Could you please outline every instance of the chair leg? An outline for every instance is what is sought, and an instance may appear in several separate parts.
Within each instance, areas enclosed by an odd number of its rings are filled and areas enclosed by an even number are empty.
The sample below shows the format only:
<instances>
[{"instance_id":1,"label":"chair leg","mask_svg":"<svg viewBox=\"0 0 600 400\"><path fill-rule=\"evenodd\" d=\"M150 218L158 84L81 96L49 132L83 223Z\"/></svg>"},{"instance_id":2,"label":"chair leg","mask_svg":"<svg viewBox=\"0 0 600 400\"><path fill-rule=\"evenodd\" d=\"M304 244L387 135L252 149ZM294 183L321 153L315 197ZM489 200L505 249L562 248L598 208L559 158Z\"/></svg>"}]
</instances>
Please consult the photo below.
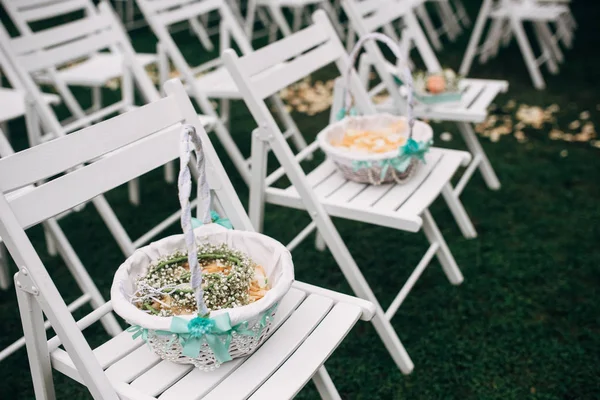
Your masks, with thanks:
<instances>
[{"instance_id":1,"label":"chair leg","mask_svg":"<svg viewBox=\"0 0 600 400\"><path fill-rule=\"evenodd\" d=\"M567 16L560 17L556 22L557 30L560 36L560 40L567 49L572 48L573 42L573 34L570 29L568 25Z\"/></svg>"},{"instance_id":2,"label":"chair leg","mask_svg":"<svg viewBox=\"0 0 600 400\"><path fill-rule=\"evenodd\" d=\"M478 46L486 24L488 16L492 6L492 0L484 0L479 12L470 40L459 70L459 74L466 76L469 72L473 61L476 56Z\"/></svg>"},{"instance_id":3,"label":"chair leg","mask_svg":"<svg viewBox=\"0 0 600 400\"><path fill-rule=\"evenodd\" d=\"M415 9L415 11L422 23L428 36L431 43L435 50L438 51L442 50L442 45L436 32L436 30L431 20L429 15L426 10L424 5L422 4Z\"/></svg>"},{"instance_id":4,"label":"chair leg","mask_svg":"<svg viewBox=\"0 0 600 400\"><path fill-rule=\"evenodd\" d=\"M423 221L423 230L430 243L437 243L439 246L436 253L438 260L450 282L455 285L461 284L463 282L464 278L442 235L429 211L430 210L425 210L422 215Z\"/></svg>"},{"instance_id":5,"label":"chair leg","mask_svg":"<svg viewBox=\"0 0 600 400\"><path fill-rule=\"evenodd\" d=\"M454 42L461 31L461 27L457 25L456 20L454 14L447 1L439 1L435 3L441 20L442 20L442 24L441 31L445 32L451 42Z\"/></svg>"},{"instance_id":6,"label":"chair leg","mask_svg":"<svg viewBox=\"0 0 600 400\"><path fill-rule=\"evenodd\" d=\"M248 0L247 7L246 15L245 30L246 35L251 43L253 37L256 12L257 7L256 0Z\"/></svg>"},{"instance_id":7,"label":"chair leg","mask_svg":"<svg viewBox=\"0 0 600 400\"><path fill-rule=\"evenodd\" d=\"M50 219L44 222L44 226L51 233L56 242L58 251L59 251L66 265L83 293L90 294L90 303L94 309L98 308L106 303L100 292L69 242L64 233L55 219ZM109 313L102 317L100 321L106 330L111 336L115 336L122 332L121 327L112 313Z\"/></svg>"},{"instance_id":8,"label":"chair leg","mask_svg":"<svg viewBox=\"0 0 600 400\"><path fill-rule=\"evenodd\" d=\"M47 344L46 331L44 327L44 323L43 314L41 308L33 295L18 288L19 283L19 274L15 274L15 284L19 309L23 328L31 374L34 388L35 400L56 400L52 376L52 369Z\"/></svg>"},{"instance_id":9,"label":"chair leg","mask_svg":"<svg viewBox=\"0 0 600 400\"><path fill-rule=\"evenodd\" d=\"M128 194L130 202L132 205L137 206L140 204L140 198L139 179L135 179L128 182Z\"/></svg>"},{"instance_id":10,"label":"chair leg","mask_svg":"<svg viewBox=\"0 0 600 400\"><path fill-rule=\"evenodd\" d=\"M298 152L307 147L306 141L293 119L287 111L285 105L281 99L278 95L273 95L270 99L274 104L276 111L281 119L284 126L286 132L290 131L294 133L291 134L291 139ZM306 158L309 160L312 159L312 155Z\"/></svg>"},{"instance_id":11,"label":"chair leg","mask_svg":"<svg viewBox=\"0 0 600 400\"><path fill-rule=\"evenodd\" d=\"M486 63L489 60L490 56L494 56L497 54L502 34L502 29L504 21L500 19L495 19L492 23L487 37L482 46L482 49L479 58L479 62L482 64Z\"/></svg>"},{"instance_id":12,"label":"chair leg","mask_svg":"<svg viewBox=\"0 0 600 400\"><path fill-rule=\"evenodd\" d=\"M534 22L534 30L535 36L541 49L542 56L545 61L546 66L550 74L556 75L559 72L557 63L553 52L548 42L545 37L540 28L540 24Z\"/></svg>"},{"instance_id":13,"label":"chair leg","mask_svg":"<svg viewBox=\"0 0 600 400\"><path fill-rule=\"evenodd\" d=\"M0 289L7 290L10 286L10 275L8 255L4 243L0 241Z\"/></svg>"},{"instance_id":14,"label":"chair leg","mask_svg":"<svg viewBox=\"0 0 600 400\"><path fill-rule=\"evenodd\" d=\"M461 0L454 0L454 5L457 11L457 15L463 27L468 28L471 26L471 21L467 13Z\"/></svg>"},{"instance_id":15,"label":"chair leg","mask_svg":"<svg viewBox=\"0 0 600 400\"><path fill-rule=\"evenodd\" d=\"M330 19L331 22L338 34L340 38L343 38L345 33L343 28L339 22L338 14L336 12L330 1L326 1L322 3L321 2L320 7L329 15Z\"/></svg>"},{"instance_id":16,"label":"chair leg","mask_svg":"<svg viewBox=\"0 0 600 400\"><path fill-rule=\"evenodd\" d=\"M269 4L268 8L274 21L283 34L284 36L288 36L292 34L292 30L287 22L283 13L281 9L278 5L274 4Z\"/></svg>"},{"instance_id":17,"label":"chair leg","mask_svg":"<svg viewBox=\"0 0 600 400\"><path fill-rule=\"evenodd\" d=\"M537 62L526 35L525 31L521 22L514 18L510 18L510 23L524 58L527 67L535 87L540 90L545 88L545 83L538 66Z\"/></svg>"},{"instance_id":18,"label":"chair leg","mask_svg":"<svg viewBox=\"0 0 600 400\"><path fill-rule=\"evenodd\" d=\"M203 47L209 52L214 50L214 46L206 29L202 24L199 19L195 18L189 19L190 27L194 32L197 36Z\"/></svg>"},{"instance_id":19,"label":"chair leg","mask_svg":"<svg viewBox=\"0 0 600 400\"><path fill-rule=\"evenodd\" d=\"M97 86L93 87L92 88L92 110L95 111L100 110L102 107L102 91L101 93L102 88Z\"/></svg>"},{"instance_id":20,"label":"chair leg","mask_svg":"<svg viewBox=\"0 0 600 400\"><path fill-rule=\"evenodd\" d=\"M292 28L293 32L295 32L299 31L302 25L302 21L303 9L302 7L294 7L293 10L293 23Z\"/></svg>"},{"instance_id":21,"label":"chair leg","mask_svg":"<svg viewBox=\"0 0 600 400\"><path fill-rule=\"evenodd\" d=\"M229 132L231 131L230 118L230 100L225 98L219 100L220 106L220 111L221 119L227 130Z\"/></svg>"},{"instance_id":22,"label":"chair leg","mask_svg":"<svg viewBox=\"0 0 600 400\"><path fill-rule=\"evenodd\" d=\"M123 253L128 258L136 249L131 240L131 239L123 227L121 223L108 203L104 196L100 195L93 199L92 202L95 207Z\"/></svg>"},{"instance_id":23,"label":"chair leg","mask_svg":"<svg viewBox=\"0 0 600 400\"><path fill-rule=\"evenodd\" d=\"M325 367L326 366L321 366L314 375L312 379L320 395L321 399L326 400L341 400L341 397L338 392Z\"/></svg>"},{"instance_id":24,"label":"chair leg","mask_svg":"<svg viewBox=\"0 0 600 400\"><path fill-rule=\"evenodd\" d=\"M320 251L324 251L327 247L326 248L326 243L321 234L317 231L315 238L315 248Z\"/></svg>"},{"instance_id":25,"label":"chair leg","mask_svg":"<svg viewBox=\"0 0 600 400\"><path fill-rule=\"evenodd\" d=\"M474 157L479 155L481 159L479 166L479 169L488 187L493 190L497 190L500 189L501 185L490 162L481 145L470 123L466 122L457 122L458 128L470 152Z\"/></svg>"},{"instance_id":26,"label":"chair leg","mask_svg":"<svg viewBox=\"0 0 600 400\"><path fill-rule=\"evenodd\" d=\"M50 234L46 228L44 228L44 233L48 254L52 256L56 256L57 255L57 251L56 244L53 239L52 235Z\"/></svg>"},{"instance_id":27,"label":"chair leg","mask_svg":"<svg viewBox=\"0 0 600 400\"><path fill-rule=\"evenodd\" d=\"M458 225L460 230L464 237L469 239L477 237L477 233L459 198L455 193L451 185L447 183L442 190L442 194L454 218Z\"/></svg>"},{"instance_id":28,"label":"chair leg","mask_svg":"<svg viewBox=\"0 0 600 400\"><path fill-rule=\"evenodd\" d=\"M348 249L327 214L323 210L310 213L316 223L317 227L345 277L356 296L372 302L376 307L376 312L372 322L377 332L388 351L403 374L410 374L414 368L414 365L390 322L386 317L382 308Z\"/></svg>"},{"instance_id":29,"label":"chair leg","mask_svg":"<svg viewBox=\"0 0 600 400\"><path fill-rule=\"evenodd\" d=\"M214 117L216 121L213 129L219 140L241 175L246 184L250 184L251 175L246 160L235 143L226 127L219 116L215 111L210 102L207 98L200 96L196 94L194 97L201 109L202 113L208 116Z\"/></svg>"},{"instance_id":30,"label":"chair leg","mask_svg":"<svg viewBox=\"0 0 600 400\"><path fill-rule=\"evenodd\" d=\"M559 64L564 62L564 56L557 41L554 37L549 27L548 23L544 22L539 22L535 24L539 27L538 28L539 32L547 44L551 53Z\"/></svg>"}]
</instances>

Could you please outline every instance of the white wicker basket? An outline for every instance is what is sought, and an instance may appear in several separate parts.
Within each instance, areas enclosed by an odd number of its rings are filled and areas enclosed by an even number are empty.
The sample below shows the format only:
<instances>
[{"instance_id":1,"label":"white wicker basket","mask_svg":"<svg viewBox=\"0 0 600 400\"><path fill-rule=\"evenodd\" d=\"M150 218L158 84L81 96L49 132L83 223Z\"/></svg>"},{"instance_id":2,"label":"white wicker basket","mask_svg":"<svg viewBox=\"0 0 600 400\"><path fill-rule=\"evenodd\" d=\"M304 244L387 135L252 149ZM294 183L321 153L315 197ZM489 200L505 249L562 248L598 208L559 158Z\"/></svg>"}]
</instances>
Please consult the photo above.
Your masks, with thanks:
<instances>
[{"instance_id":1,"label":"white wicker basket","mask_svg":"<svg viewBox=\"0 0 600 400\"><path fill-rule=\"evenodd\" d=\"M156 354L165 360L185 364L191 364L205 370L215 369L223 362L252 353L267 338L278 303L290 288L294 278L293 265L290 253L282 244L264 235L253 232L231 230L210 222L210 193L206 180L203 155L200 140L192 126L185 126L182 133L181 152L181 169L179 179L179 196L182 209L182 226L184 234L167 237L135 251L117 270L111 290L111 299L114 311L132 325L130 329L134 339L141 336ZM255 262L264 268L271 287L263 298L245 306L211 311L209 316L203 299L202 274L196 255L196 243L222 244L246 254ZM191 274L191 285L194 290L199 312L195 315L183 315L172 317L163 317L149 314L135 306L132 301L137 290L137 280L146 275L150 266L175 253L187 253ZM199 207L204 225L193 230L189 198L191 187L191 179L188 164L190 157L190 140L195 146L199 176Z\"/></svg>"},{"instance_id":2,"label":"white wicker basket","mask_svg":"<svg viewBox=\"0 0 600 400\"><path fill-rule=\"evenodd\" d=\"M414 174L433 141L433 131L429 125L420 121L415 121L412 116L413 106L412 75L407 66L405 70L405 81L409 88L407 102L407 117L394 116L390 114L378 114L362 116L350 116L354 100L350 90L349 80L354 63L359 51L367 40L374 40L382 42L388 46L397 57L401 60L401 52L397 45L387 36L377 33L372 33L362 37L358 42L349 56L350 60L349 67L345 77L346 90L342 112L344 118L329 126L319 133L317 139L321 148L327 156L338 168L345 178L357 182L377 185L390 182L404 183ZM406 136L405 144L393 151L375 154L355 151L334 146L331 141L340 140L348 129L367 130L376 130L383 129L391 124L400 121L405 121L408 129L399 133Z\"/></svg>"}]
</instances>

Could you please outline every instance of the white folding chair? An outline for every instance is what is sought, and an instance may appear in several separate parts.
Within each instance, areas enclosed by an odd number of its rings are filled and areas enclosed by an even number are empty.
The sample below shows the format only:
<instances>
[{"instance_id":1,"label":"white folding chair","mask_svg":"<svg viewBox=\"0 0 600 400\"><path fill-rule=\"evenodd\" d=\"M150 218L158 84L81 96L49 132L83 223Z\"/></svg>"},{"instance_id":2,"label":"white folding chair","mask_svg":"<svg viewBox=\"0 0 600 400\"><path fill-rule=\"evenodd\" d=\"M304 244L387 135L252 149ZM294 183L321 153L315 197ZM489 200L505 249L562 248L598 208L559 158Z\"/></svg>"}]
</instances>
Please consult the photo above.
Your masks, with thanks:
<instances>
[{"instance_id":1,"label":"white folding chair","mask_svg":"<svg viewBox=\"0 0 600 400\"><path fill-rule=\"evenodd\" d=\"M161 97L142 67L135 58L133 50L122 27L112 9L105 2L99 5L99 13L65 25L18 38L9 38L5 30L0 26L0 43L18 75L29 100L26 120L28 133L31 142L36 145L68 134L112 115L128 111L137 107L134 101L134 82L145 101L155 101ZM82 118L69 118L61 122L52 108L44 101L42 93L32 78L36 71L58 66L76 58L85 51L102 49L108 47L117 47L123 56L124 63L123 74L122 97L117 101L100 109L84 113ZM138 247L147 243L178 219L179 214L175 213L136 240L132 240L126 232L106 201L93 202L124 254L129 255ZM132 181L129 185L129 194L139 203L137 181ZM199 121L205 125L210 125L214 122L211 117L198 115ZM72 42L70 33L63 35L66 31L80 31L81 38ZM174 181L173 165L169 164L169 181ZM67 87L67 93L74 97ZM75 106L81 108L75 99Z\"/></svg>"},{"instance_id":2,"label":"white folding chair","mask_svg":"<svg viewBox=\"0 0 600 400\"><path fill-rule=\"evenodd\" d=\"M47 235L51 237L55 247L83 294L67 306L69 312L72 312L89 303L95 310L101 307L106 303L89 274L58 223L59 218L65 217L69 212L65 212L58 216L43 221L43 227ZM0 235L0 287L4 289L8 288L10 273L8 267L8 261L4 241ZM123 331L114 316L108 314L102 317L101 322L104 328L111 336L115 336ZM15 154L14 150L0 129L0 160ZM25 345L25 338L23 337L4 349L0 351L0 362ZM7 194L8 199L14 199L36 189L34 185L27 185ZM42 321L41 327L45 330L50 328L50 321ZM12 170L13 175L18 175L21 170Z\"/></svg>"},{"instance_id":3,"label":"white folding chair","mask_svg":"<svg viewBox=\"0 0 600 400\"><path fill-rule=\"evenodd\" d=\"M252 136L252 151L253 179L250 192L249 215L255 227L261 229L265 201L276 205L306 210L313 221L287 245L291 250L316 229L327 245L355 294L376 304L377 309L373 324L395 362L405 374L413 370L413 364L389 322L425 268L435 255L452 284L461 284L463 277L449 249L428 210L429 205L444 191L452 191L449 181L458 168L470 160L470 153L434 148L427 156L427 162L406 185L388 184L377 186L361 184L344 179L331 161L325 161L306 175L299 163L318 149L318 142L313 142L304 150L294 155L265 103L265 98L327 65L334 63L340 72L346 72L349 67L348 57L340 40L324 12L320 10L314 14L314 25L240 58L231 50L227 50L223 56L226 66L241 92L258 126ZM331 220L331 216L412 232L422 229L430 243L430 247L386 312L382 308ZM351 85L358 109L370 114L375 111L357 75L352 70ZM271 148L281 167L267 176L267 148ZM291 186L283 189L273 185L284 175L291 181ZM281 65L267 74L262 72L274 65ZM451 205L465 212L459 201Z\"/></svg>"},{"instance_id":4,"label":"white folding chair","mask_svg":"<svg viewBox=\"0 0 600 400\"><path fill-rule=\"evenodd\" d=\"M441 25L435 29L424 3L415 7L415 12L423 24L430 41L436 50L441 50L442 46L440 40L441 35L446 35L451 42L455 41L458 36L463 32L463 27L468 28L471 24L470 20L465 10L461 0L428 0L435 10Z\"/></svg>"},{"instance_id":5,"label":"white folding chair","mask_svg":"<svg viewBox=\"0 0 600 400\"><path fill-rule=\"evenodd\" d=\"M471 79L462 79L462 98L460 104L443 104L434 105L416 104L414 114L421 118L437 120L455 121L473 158L450 197L458 198L475 171L479 169L488 187L495 190L500 188L500 183L483 149L478 140L471 124L482 122L487 116L489 106L498 94L507 90L508 86L506 81ZM410 47L414 44L428 71L432 72L440 71L441 67L436 57L419 25L413 12L408 8L401 9L397 8L394 0L368 0L360 2L353 0L343 0L342 5L352 26L361 37L396 21L402 19L405 25L401 44L408 58ZM379 109L394 113L405 110L406 100L394 77L398 75L396 65L388 62L375 44L366 43L366 54L361 57L359 71L365 85L368 85L370 68L374 67L382 82L370 91L371 96L377 94L386 89L390 95L390 100L378 105ZM474 237L476 233L461 221L462 215L454 215L465 237Z\"/></svg>"},{"instance_id":6,"label":"white folding chair","mask_svg":"<svg viewBox=\"0 0 600 400\"><path fill-rule=\"evenodd\" d=\"M128 110L135 106L134 81L139 88L144 99L150 101L159 98L159 94L136 57L128 37L108 4L102 3L100 11L92 13L68 23L14 38L9 37L4 28L0 26L0 43L8 60L28 95L30 104L27 121L27 131L31 146L67 133L103 119L110 115ZM55 76L54 84L61 99L67 107L71 115L60 122L51 108L44 105L43 95L35 81L40 72L46 71L51 74L78 59L91 53L112 54L120 59L121 65L119 74L122 76L121 99L111 104L102 105L98 103L86 110L79 102L60 76ZM130 199L133 204L139 204L139 189L136 181L129 184L130 192ZM173 181L174 177L171 168L166 170L167 180ZM107 48L111 53L99 53ZM45 131L40 130L40 121ZM212 118L205 118L208 124Z\"/></svg>"},{"instance_id":7,"label":"white folding chair","mask_svg":"<svg viewBox=\"0 0 600 400\"><path fill-rule=\"evenodd\" d=\"M0 125L6 134L8 134L6 122L17 118L25 116L26 110L26 95L16 73L4 55L0 50L0 81L3 74L11 87L6 87L0 86ZM56 105L60 103L60 96L50 93L44 93L43 97L46 102Z\"/></svg>"},{"instance_id":8,"label":"white folding chair","mask_svg":"<svg viewBox=\"0 0 600 400\"><path fill-rule=\"evenodd\" d=\"M344 30L339 21L338 13L330 0L248 0L245 28L245 31L248 38L252 39L254 30L255 16L260 9L265 9L277 28L284 36L288 36L293 32L297 31L303 26L303 20L305 15L310 15L310 8L321 8L327 12L332 20L334 25L340 36L344 36ZM283 11L287 9L293 13L293 23L291 27L287 21ZM275 41L275 36L271 36L270 42Z\"/></svg>"},{"instance_id":9,"label":"white folding chair","mask_svg":"<svg viewBox=\"0 0 600 400\"><path fill-rule=\"evenodd\" d=\"M110 302L76 322L72 316L27 236L24 229L57 215L177 158L179 151L181 123L190 124L200 133L206 158L209 184L214 193L214 207L228 217L236 229L252 230L252 226L180 82L172 81L165 84L166 98L114 118L0 160L0 233L20 269L15 276L18 297L36 400L55 399L52 377L52 368L85 385L95 400L130 400L219 398L224 399L290 399L312 378L325 399L340 398L322 365L359 319L369 320L374 315L374 305L364 301L296 281L280 303L269 339L252 355L230 361L211 373L162 360L139 338L133 340L129 331L123 333L92 350L81 331L112 311ZM6 193L57 175L62 175L16 198L9 197ZM43 313L48 317L58 335L48 340L41 326Z\"/></svg>"},{"instance_id":10,"label":"white folding chair","mask_svg":"<svg viewBox=\"0 0 600 400\"><path fill-rule=\"evenodd\" d=\"M169 31L169 27L180 22L190 21L192 27L197 19L212 12L220 15L220 45L222 50L231 47L231 38L244 54L252 52L252 46L224 0L166 0L162 1L136 0L159 41L160 70L163 71L161 81L168 79L169 57L181 75L189 93L199 106L202 113L216 118L214 130L222 144L246 183L250 183L250 163L243 155L233 140L226 126L229 116L229 100L240 99L241 95L224 67L220 58L216 58L195 67L189 65ZM290 137L298 149L304 149L306 143L278 95L274 93L271 100L285 128L287 137ZM211 98L221 100L220 108L221 118L210 103Z\"/></svg>"},{"instance_id":11,"label":"white folding chair","mask_svg":"<svg viewBox=\"0 0 600 400\"><path fill-rule=\"evenodd\" d=\"M110 52L100 52L99 49L91 48L86 52L81 53L79 59L75 62L60 69L50 69L38 72L36 78L40 82L54 84L60 91L63 85L91 87L94 107L100 108L102 102L101 89L110 81L121 77L123 72L123 56L116 47L112 47ZM54 22L61 17L67 17L79 14L90 17L97 14L98 10L91 0L1 0L3 6L21 35L25 36L33 34L32 25L53 21L53 28L61 27ZM158 60L155 54L141 54L136 54L137 61L144 66L154 63ZM69 36L73 39L80 38L80 32L72 29L66 29L61 33L65 37Z\"/></svg>"},{"instance_id":12,"label":"white folding chair","mask_svg":"<svg viewBox=\"0 0 600 400\"><path fill-rule=\"evenodd\" d=\"M468 74L474 59L478 54L480 63L486 62L489 58L497 55L501 42L506 45L514 35L517 41L534 85L538 89L545 89L545 83L539 67L545 63L550 73L558 74L558 63L563 61L564 57L558 43L561 39L570 46L572 39L572 28L569 24L569 7L563 4L542 4L534 0L499 0L494 5L494 0L484 0L479 12L474 29L459 71L464 75ZM541 54L537 59L528 40L524 27L525 21L533 24L535 36L540 46ZM480 45L484 30L488 20L492 21L485 41ZM557 35L553 34L548 26L554 22L557 26Z\"/></svg>"}]
</instances>

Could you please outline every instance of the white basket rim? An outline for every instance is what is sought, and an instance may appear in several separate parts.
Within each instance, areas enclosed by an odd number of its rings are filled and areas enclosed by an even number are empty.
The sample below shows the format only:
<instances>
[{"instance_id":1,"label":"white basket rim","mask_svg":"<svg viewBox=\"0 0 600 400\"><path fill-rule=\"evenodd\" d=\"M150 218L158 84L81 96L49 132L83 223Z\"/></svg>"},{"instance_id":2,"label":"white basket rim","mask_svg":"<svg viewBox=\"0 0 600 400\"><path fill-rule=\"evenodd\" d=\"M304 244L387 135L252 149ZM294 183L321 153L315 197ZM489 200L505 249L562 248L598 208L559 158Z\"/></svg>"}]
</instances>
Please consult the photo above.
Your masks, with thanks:
<instances>
[{"instance_id":1,"label":"white basket rim","mask_svg":"<svg viewBox=\"0 0 600 400\"><path fill-rule=\"evenodd\" d=\"M211 235L224 233L230 237L241 236L249 238L254 238L264 243L268 243L279 253L277 262L282 264L282 273L274 286L269 289L263 298L245 306L211 311L211 318L226 313L230 314L232 326L259 316L278 302L289 290L294 280L293 264L290 252L279 242L265 235L254 232L227 229L214 223L196 228L194 232L198 244L205 238ZM173 317L191 320L197 315L183 315L164 317L147 314L131 303L122 290L122 281L130 279L129 268L133 262L139 262L145 259L150 263L155 261L148 254L150 248L172 241L184 241L183 234L177 234L158 240L138 249L120 265L115 274L111 288L111 299L114 311L132 325L137 325L147 329L169 331ZM247 317L242 319L235 318L241 314Z\"/></svg>"},{"instance_id":2,"label":"white basket rim","mask_svg":"<svg viewBox=\"0 0 600 400\"><path fill-rule=\"evenodd\" d=\"M384 160L398 156L398 149L383 153L366 153L356 152L338 147L332 145L328 139L330 134L341 126L345 125L357 120L380 119L387 118L393 121L404 121L407 125L406 131L402 133L408 135L408 119L403 116L398 116L387 113L378 113L378 114L359 116L352 116L348 117L329 125L320 132L317 136L320 148L327 154L339 158L351 160L377 161ZM416 119L413 128L413 138L417 141L427 141L433 139L433 129L429 124Z\"/></svg>"}]
</instances>

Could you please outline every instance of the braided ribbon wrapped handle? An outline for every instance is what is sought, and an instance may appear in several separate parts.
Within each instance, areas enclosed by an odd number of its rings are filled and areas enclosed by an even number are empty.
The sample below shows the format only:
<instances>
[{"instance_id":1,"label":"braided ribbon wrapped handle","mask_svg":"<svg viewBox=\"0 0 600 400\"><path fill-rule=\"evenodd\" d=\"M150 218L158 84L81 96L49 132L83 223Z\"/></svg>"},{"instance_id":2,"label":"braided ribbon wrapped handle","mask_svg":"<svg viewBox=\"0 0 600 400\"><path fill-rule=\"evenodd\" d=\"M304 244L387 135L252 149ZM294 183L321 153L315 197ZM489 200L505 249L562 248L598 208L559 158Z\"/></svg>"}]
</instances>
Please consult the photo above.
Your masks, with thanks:
<instances>
[{"instance_id":1,"label":"braided ribbon wrapped handle","mask_svg":"<svg viewBox=\"0 0 600 400\"><path fill-rule=\"evenodd\" d=\"M409 138L412 138L413 128L415 121L413 115L413 83L412 74L408 65L405 61L400 48L394 41L384 34L375 32L362 36L352 50L349 56L350 63L346 72L345 81L346 85L345 98L345 112L347 117L353 104L353 98L350 89L350 77L357 57L360 50L366 41L371 40L382 42L390 49L399 61L403 62L402 72L404 76L404 82L408 88L407 103L407 118L409 125Z\"/></svg>"},{"instance_id":2,"label":"braided ribbon wrapped handle","mask_svg":"<svg viewBox=\"0 0 600 400\"><path fill-rule=\"evenodd\" d=\"M196 168L199 176L198 183L198 189L199 205L198 203L199 217L203 223L207 224L212 222L211 218L210 207L211 202L210 193L210 189L206 177L204 154L202 150L202 143L200 137L192 125L184 125L181 132L179 149L180 155L180 170L178 178L178 190L179 200L182 212L181 217L181 224L188 254L188 259L191 275L191 285L194 291L199 315L203 316L207 314L208 310L203 300L203 291L201 286L202 280L202 272L199 265L197 257L197 249L195 243L195 238L192 225L192 218L190 200L192 185L189 164L192 150L196 155Z\"/></svg>"}]
</instances>

